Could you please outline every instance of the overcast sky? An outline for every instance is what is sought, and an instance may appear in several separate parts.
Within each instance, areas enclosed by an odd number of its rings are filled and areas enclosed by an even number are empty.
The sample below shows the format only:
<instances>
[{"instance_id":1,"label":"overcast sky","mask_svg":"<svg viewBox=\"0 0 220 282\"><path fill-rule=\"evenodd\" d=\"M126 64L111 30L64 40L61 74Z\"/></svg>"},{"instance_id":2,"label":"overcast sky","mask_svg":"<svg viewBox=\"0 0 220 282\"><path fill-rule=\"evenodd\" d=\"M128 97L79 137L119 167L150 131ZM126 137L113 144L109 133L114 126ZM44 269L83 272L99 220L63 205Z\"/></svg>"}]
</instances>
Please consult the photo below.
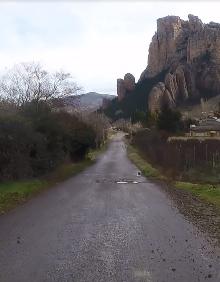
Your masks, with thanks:
<instances>
[{"instance_id":1,"label":"overcast sky","mask_svg":"<svg viewBox=\"0 0 220 282\"><path fill-rule=\"evenodd\" d=\"M169 15L177 15L186 20L189 13L199 16L205 23L212 21L220 22L220 3L207 1L187 2L174 1L170 2L150 2L125 1L121 2L111 1L92 1L88 2L66 1L49 1L45 3L38 1L13 2L1 1L0 6L0 71L10 67L19 62L35 61L40 62L49 70L64 70L70 72L78 83L83 87L85 92L94 91L102 93L116 94L116 79L122 77L128 72L132 73L138 80L147 63L148 49L151 39L156 30L156 22L157 18Z\"/></svg>"}]
</instances>

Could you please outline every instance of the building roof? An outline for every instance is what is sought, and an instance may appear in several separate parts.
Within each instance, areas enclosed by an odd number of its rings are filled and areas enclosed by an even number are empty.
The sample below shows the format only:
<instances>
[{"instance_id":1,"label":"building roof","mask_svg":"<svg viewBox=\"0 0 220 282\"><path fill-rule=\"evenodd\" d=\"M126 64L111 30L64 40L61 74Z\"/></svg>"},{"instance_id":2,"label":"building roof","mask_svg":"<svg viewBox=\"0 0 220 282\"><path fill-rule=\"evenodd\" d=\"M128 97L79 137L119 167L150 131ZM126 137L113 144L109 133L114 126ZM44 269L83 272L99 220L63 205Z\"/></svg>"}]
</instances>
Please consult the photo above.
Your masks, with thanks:
<instances>
[{"instance_id":1,"label":"building roof","mask_svg":"<svg viewBox=\"0 0 220 282\"><path fill-rule=\"evenodd\" d=\"M203 122L202 120L198 126L192 127L191 128L192 131L200 132L213 131L220 131L220 122L214 119L209 119L204 121Z\"/></svg>"}]
</instances>

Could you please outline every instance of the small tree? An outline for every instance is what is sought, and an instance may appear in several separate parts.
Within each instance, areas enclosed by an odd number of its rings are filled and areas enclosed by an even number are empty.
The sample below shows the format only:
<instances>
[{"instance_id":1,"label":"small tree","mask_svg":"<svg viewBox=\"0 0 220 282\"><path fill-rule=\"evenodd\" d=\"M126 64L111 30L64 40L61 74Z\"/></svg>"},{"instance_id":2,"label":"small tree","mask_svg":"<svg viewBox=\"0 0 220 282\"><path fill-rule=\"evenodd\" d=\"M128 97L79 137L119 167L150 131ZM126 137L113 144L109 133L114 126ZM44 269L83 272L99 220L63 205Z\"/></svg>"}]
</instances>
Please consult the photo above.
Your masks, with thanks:
<instances>
[{"instance_id":1,"label":"small tree","mask_svg":"<svg viewBox=\"0 0 220 282\"><path fill-rule=\"evenodd\" d=\"M166 132L174 133L179 132L183 130L183 125L181 112L175 111L166 106L162 108L162 109L158 116L157 125L158 129L168 131Z\"/></svg>"},{"instance_id":2,"label":"small tree","mask_svg":"<svg viewBox=\"0 0 220 282\"><path fill-rule=\"evenodd\" d=\"M108 118L103 114L96 112L92 112L94 113L90 113L83 115L81 115L82 120L92 128L93 128L94 131L96 135L95 140L96 147L100 147L105 141L107 138L108 130L110 127L110 122Z\"/></svg>"},{"instance_id":3,"label":"small tree","mask_svg":"<svg viewBox=\"0 0 220 282\"><path fill-rule=\"evenodd\" d=\"M147 116L146 112L138 110L137 110L133 113L132 118L132 123L141 122L142 125L146 125L147 117Z\"/></svg>"},{"instance_id":4,"label":"small tree","mask_svg":"<svg viewBox=\"0 0 220 282\"><path fill-rule=\"evenodd\" d=\"M145 126L149 127L150 128L155 127L156 125L157 119L157 115L159 114L155 113L151 113L149 110L146 115L146 121Z\"/></svg>"}]
</instances>

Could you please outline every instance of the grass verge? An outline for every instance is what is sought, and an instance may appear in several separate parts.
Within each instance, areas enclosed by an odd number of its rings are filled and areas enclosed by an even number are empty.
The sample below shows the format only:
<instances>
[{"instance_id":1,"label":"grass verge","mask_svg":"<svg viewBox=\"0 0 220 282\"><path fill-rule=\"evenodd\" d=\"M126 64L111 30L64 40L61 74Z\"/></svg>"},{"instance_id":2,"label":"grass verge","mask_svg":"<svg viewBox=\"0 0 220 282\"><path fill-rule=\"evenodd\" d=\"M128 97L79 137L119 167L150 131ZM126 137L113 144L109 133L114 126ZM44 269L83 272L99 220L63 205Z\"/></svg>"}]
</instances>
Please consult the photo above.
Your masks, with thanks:
<instances>
[{"instance_id":1,"label":"grass verge","mask_svg":"<svg viewBox=\"0 0 220 282\"><path fill-rule=\"evenodd\" d=\"M0 214L3 214L10 210L19 204L26 201L35 195L46 189L51 187L58 183L63 181L68 178L75 175L83 170L90 165L94 163L97 158L107 147L107 142L101 149L91 150L88 154L86 159L82 161L75 163L63 164L54 171L45 177L41 178L27 180L10 182L0 183Z\"/></svg>"},{"instance_id":2,"label":"grass verge","mask_svg":"<svg viewBox=\"0 0 220 282\"><path fill-rule=\"evenodd\" d=\"M142 172L146 177L159 179L163 178L158 170L155 168L144 159L141 157L140 153L137 148L134 147L129 144L127 144L127 153L128 157Z\"/></svg>"},{"instance_id":3,"label":"grass verge","mask_svg":"<svg viewBox=\"0 0 220 282\"><path fill-rule=\"evenodd\" d=\"M174 185L177 189L182 189L186 190L190 192L195 196L196 196L202 200L215 205L216 206L220 209L220 185L204 184L195 183L183 182L175 182Z\"/></svg>"},{"instance_id":4,"label":"grass verge","mask_svg":"<svg viewBox=\"0 0 220 282\"><path fill-rule=\"evenodd\" d=\"M138 149L128 144L127 149L128 156L131 161L140 169L145 176L152 179L165 181L173 186L178 189L182 189L192 193L195 196L202 200L212 204L216 206L216 207L220 209L220 184L213 184L205 183L201 184L197 183L183 182L177 181L179 182L172 181L172 179L168 179L166 176L162 175L160 171L147 162L144 158L141 157L141 154Z\"/></svg>"}]
</instances>

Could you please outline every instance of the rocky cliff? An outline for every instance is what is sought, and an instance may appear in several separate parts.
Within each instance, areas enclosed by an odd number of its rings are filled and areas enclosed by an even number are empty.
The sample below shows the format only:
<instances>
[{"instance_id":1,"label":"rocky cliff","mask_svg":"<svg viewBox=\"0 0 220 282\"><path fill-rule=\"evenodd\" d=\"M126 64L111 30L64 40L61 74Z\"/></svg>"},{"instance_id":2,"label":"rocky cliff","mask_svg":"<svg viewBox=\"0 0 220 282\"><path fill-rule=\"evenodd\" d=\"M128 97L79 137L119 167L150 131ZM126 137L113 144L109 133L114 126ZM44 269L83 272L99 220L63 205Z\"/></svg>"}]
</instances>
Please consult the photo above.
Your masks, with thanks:
<instances>
[{"instance_id":1,"label":"rocky cliff","mask_svg":"<svg viewBox=\"0 0 220 282\"><path fill-rule=\"evenodd\" d=\"M148 99L148 106L150 111L160 110L163 105L167 103L170 107L174 107L180 104L188 101L199 100L200 97L210 97L220 94L220 24L212 22L208 24L203 24L199 18L189 14L187 22L176 16L168 16L157 20L157 31L153 37L149 47L148 60L148 65L141 75L138 84L146 79L153 77L164 71L166 72L165 79L154 86L150 92Z\"/></svg>"},{"instance_id":2,"label":"rocky cliff","mask_svg":"<svg viewBox=\"0 0 220 282\"><path fill-rule=\"evenodd\" d=\"M117 79L117 92L119 101L125 100L126 94L131 92L134 97L137 93L146 97L146 107L152 112L159 111L165 104L173 108L183 104L199 102L201 97L209 98L220 94L220 24L212 22L204 24L197 16L189 15L187 21L182 20L177 16L168 16L157 20L157 31L154 35L151 43L149 47L147 68L143 71L137 84L133 75L129 73L125 75L124 79Z\"/></svg>"}]
</instances>

